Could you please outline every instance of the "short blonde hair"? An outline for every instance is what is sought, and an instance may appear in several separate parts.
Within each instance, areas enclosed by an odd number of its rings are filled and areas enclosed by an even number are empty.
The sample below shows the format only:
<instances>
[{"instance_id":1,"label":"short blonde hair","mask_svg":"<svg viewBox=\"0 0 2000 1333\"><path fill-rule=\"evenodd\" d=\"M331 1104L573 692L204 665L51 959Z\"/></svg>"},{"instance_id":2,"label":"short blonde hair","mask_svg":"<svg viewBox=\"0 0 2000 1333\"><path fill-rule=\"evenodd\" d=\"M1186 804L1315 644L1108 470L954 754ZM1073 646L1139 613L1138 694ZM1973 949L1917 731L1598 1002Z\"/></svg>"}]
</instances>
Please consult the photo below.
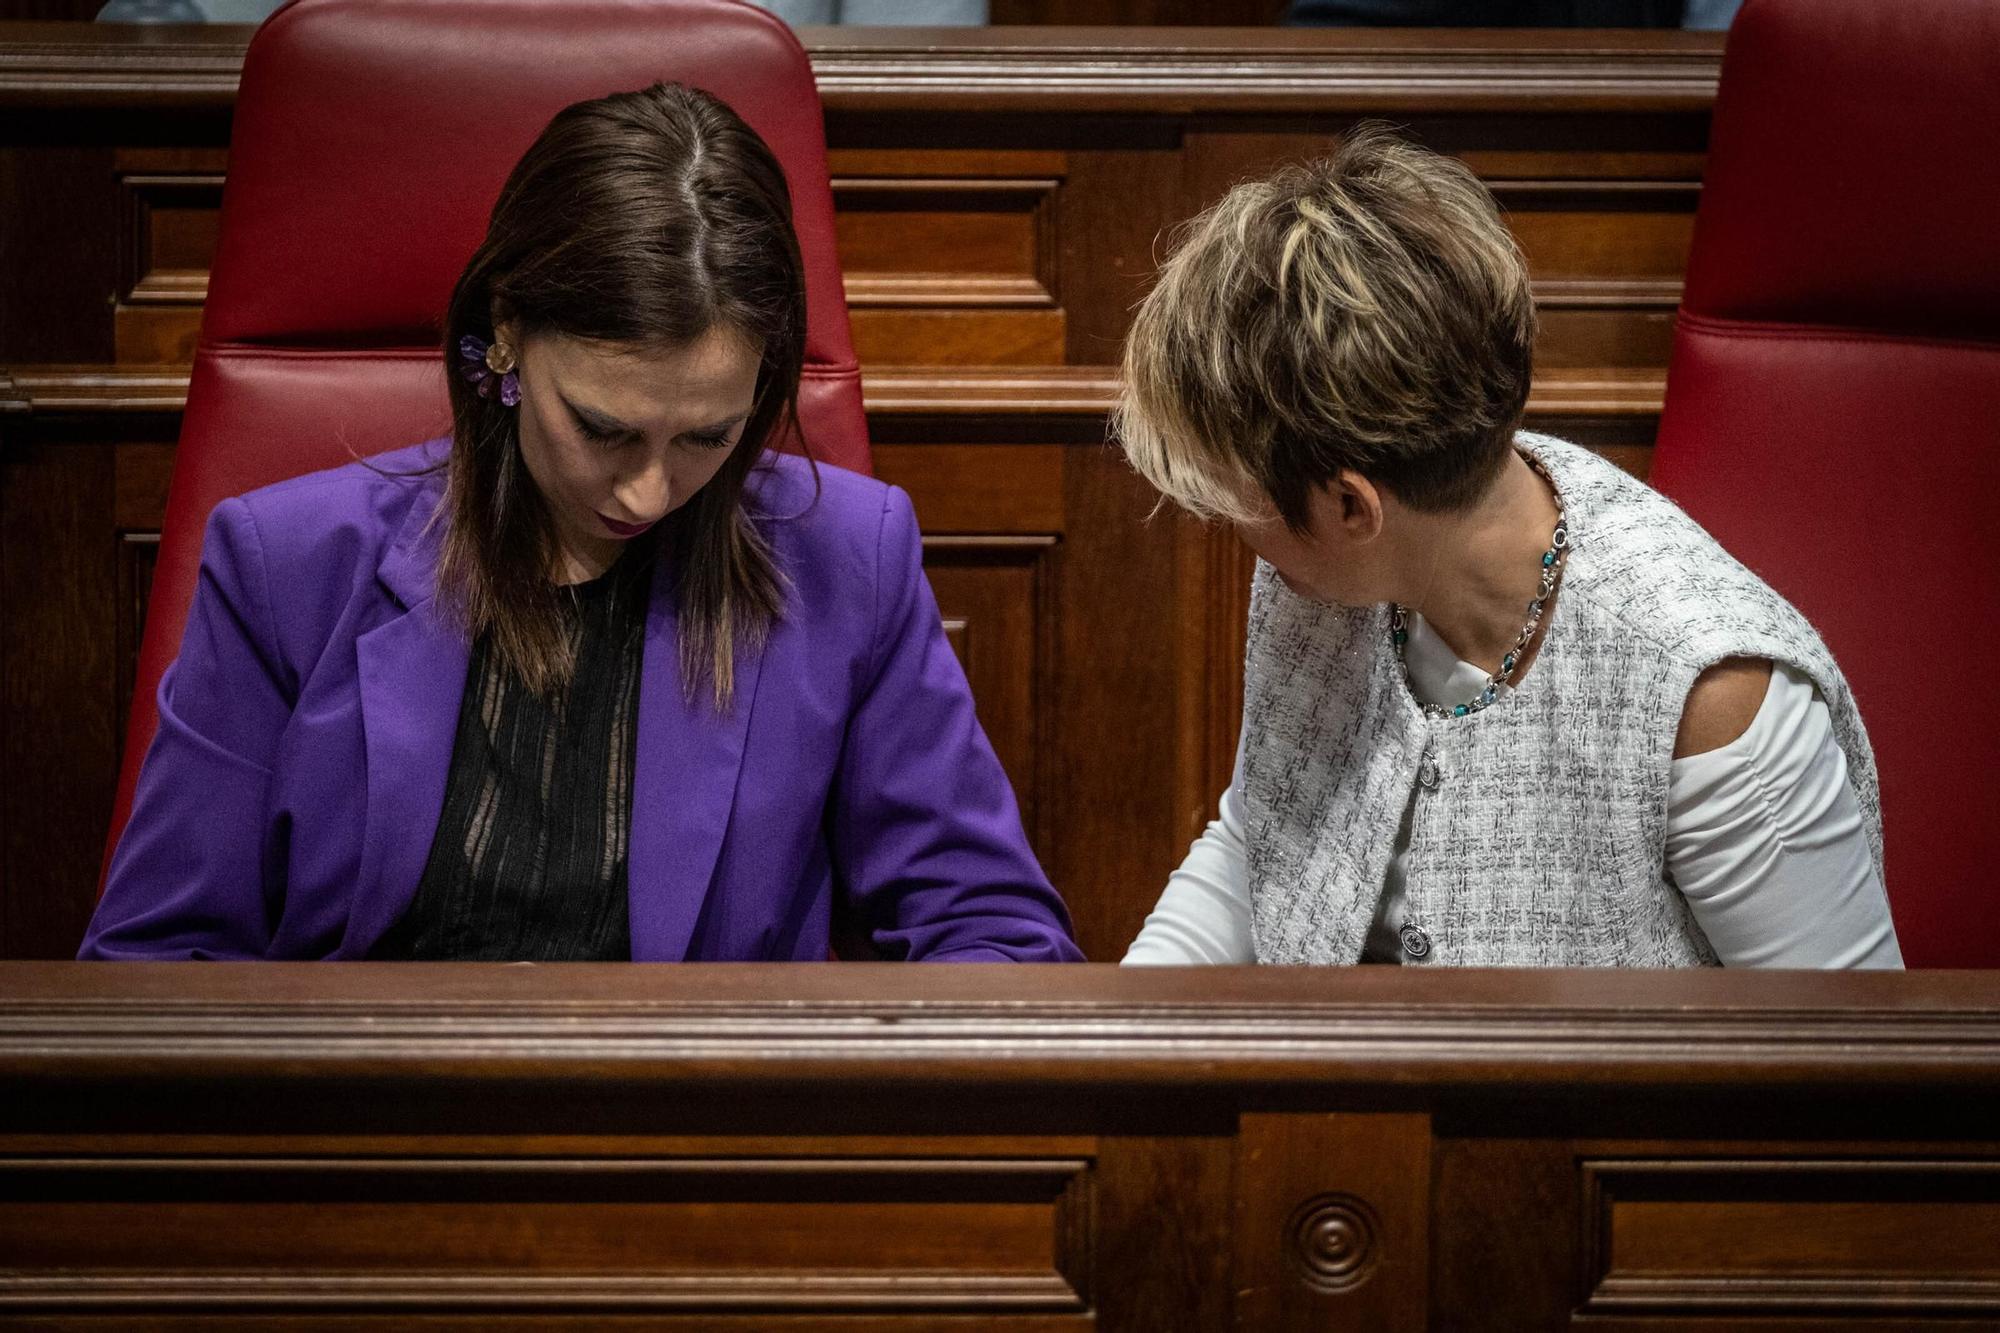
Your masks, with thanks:
<instances>
[{"instance_id":1,"label":"short blonde hair","mask_svg":"<svg viewBox=\"0 0 2000 1333\"><path fill-rule=\"evenodd\" d=\"M1137 315L1125 348L1123 394L1113 426L1134 468L1168 499L1203 518L1252 523L1277 512L1294 530L1305 530L1311 490L1350 468L1421 510L1457 509L1477 499L1497 473L1526 404L1536 320L1524 260L1489 193L1468 168L1372 124L1359 127L1327 159L1286 167L1267 179L1245 183L1186 225Z\"/></svg>"}]
</instances>

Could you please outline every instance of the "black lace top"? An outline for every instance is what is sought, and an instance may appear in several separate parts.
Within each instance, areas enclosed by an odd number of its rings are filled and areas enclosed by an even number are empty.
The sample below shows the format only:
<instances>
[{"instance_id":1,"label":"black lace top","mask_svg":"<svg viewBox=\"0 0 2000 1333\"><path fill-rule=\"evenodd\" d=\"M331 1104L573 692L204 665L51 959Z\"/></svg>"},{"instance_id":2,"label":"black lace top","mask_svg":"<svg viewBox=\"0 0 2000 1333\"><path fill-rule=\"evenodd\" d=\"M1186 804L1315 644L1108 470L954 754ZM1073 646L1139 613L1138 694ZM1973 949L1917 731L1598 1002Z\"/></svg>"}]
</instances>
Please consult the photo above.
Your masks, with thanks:
<instances>
[{"instance_id":1,"label":"black lace top","mask_svg":"<svg viewBox=\"0 0 2000 1333\"><path fill-rule=\"evenodd\" d=\"M475 642L458 722L443 808L427 864L408 912L371 952L371 958L492 961L630 960L627 895L628 843L649 563L634 552L600 578L568 589L577 650L574 680L558 698L535 694L502 662L485 635Z\"/></svg>"}]
</instances>

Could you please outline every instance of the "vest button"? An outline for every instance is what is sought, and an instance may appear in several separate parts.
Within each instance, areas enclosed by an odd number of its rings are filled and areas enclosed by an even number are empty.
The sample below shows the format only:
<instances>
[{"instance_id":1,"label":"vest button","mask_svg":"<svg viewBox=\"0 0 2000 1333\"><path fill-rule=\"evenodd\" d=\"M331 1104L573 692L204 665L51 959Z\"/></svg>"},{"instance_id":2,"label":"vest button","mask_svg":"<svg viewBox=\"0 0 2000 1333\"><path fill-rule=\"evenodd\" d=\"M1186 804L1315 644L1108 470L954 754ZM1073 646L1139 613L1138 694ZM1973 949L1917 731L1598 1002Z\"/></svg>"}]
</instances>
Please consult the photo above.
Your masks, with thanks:
<instances>
[{"instance_id":1,"label":"vest button","mask_svg":"<svg viewBox=\"0 0 2000 1333\"><path fill-rule=\"evenodd\" d=\"M1432 946L1430 938L1422 929L1411 923L1404 923L1398 931L1399 941L1406 957L1413 960L1421 960L1429 956Z\"/></svg>"},{"instance_id":2,"label":"vest button","mask_svg":"<svg viewBox=\"0 0 2000 1333\"><path fill-rule=\"evenodd\" d=\"M1435 790L1441 785L1442 773L1434 758L1426 753L1421 762L1418 772L1418 781L1425 790Z\"/></svg>"}]
</instances>

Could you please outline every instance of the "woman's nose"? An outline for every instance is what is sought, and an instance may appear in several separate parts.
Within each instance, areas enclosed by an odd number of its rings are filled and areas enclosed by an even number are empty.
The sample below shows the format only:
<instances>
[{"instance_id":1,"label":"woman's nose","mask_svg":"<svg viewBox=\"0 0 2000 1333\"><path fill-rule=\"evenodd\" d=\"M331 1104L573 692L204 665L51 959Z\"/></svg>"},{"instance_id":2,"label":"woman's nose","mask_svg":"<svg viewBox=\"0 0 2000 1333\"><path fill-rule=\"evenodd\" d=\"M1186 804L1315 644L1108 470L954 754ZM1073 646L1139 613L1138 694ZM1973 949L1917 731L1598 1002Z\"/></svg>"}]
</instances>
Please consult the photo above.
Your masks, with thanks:
<instances>
[{"instance_id":1,"label":"woman's nose","mask_svg":"<svg viewBox=\"0 0 2000 1333\"><path fill-rule=\"evenodd\" d=\"M663 515L670 507L671 493L671 472L663 460L655 458L637 470L621 477L614 489L614 496L635 521L646 522Z\"/></svg>"}]
</instances>

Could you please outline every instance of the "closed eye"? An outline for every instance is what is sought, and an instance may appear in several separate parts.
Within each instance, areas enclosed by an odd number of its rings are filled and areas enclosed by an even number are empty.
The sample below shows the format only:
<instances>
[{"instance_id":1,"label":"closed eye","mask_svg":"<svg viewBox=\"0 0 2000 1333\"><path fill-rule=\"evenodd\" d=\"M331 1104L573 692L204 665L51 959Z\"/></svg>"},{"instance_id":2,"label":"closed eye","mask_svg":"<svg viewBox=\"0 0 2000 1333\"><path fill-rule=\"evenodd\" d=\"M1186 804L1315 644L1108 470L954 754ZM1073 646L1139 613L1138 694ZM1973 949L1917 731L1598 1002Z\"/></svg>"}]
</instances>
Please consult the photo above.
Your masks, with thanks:
<instances>
[{"instance_id":1,"label":"closed eye","mask_svg":"<svg viewBox=\"0 0 2000 1333\"><path fill-rule=\"evenodd\" d=\"M578 433L588 441L607 446L614 445L632 437L636 434L631 428L615 421L599 420L594 414L587 415L559 392L558 396Z\"/></svg>"},{"instance_id":2,"label":"closed eye","mask_svg":"<svg viewBox=\"0 0 2000 1333\"><path fill-rule=\"evenodd\" d=\"M584 438L595 443L608 445L616 443L625 438L628 433L621 431L606 431L594 426L578 417L575 424L578 431Z\"/></svg>"},{"instance_id":3,"label":"closed eye","mask_svg":"<svg viewBox=\"0 0 2000 1333\"><path fill-rule=\"evenodd\" d=\"M631 431L621 428L609 428L595 424L572 410L572 422L579 435L588 442L605 447L616 447L633 436Z\"/></svg>"}]
</instances>

